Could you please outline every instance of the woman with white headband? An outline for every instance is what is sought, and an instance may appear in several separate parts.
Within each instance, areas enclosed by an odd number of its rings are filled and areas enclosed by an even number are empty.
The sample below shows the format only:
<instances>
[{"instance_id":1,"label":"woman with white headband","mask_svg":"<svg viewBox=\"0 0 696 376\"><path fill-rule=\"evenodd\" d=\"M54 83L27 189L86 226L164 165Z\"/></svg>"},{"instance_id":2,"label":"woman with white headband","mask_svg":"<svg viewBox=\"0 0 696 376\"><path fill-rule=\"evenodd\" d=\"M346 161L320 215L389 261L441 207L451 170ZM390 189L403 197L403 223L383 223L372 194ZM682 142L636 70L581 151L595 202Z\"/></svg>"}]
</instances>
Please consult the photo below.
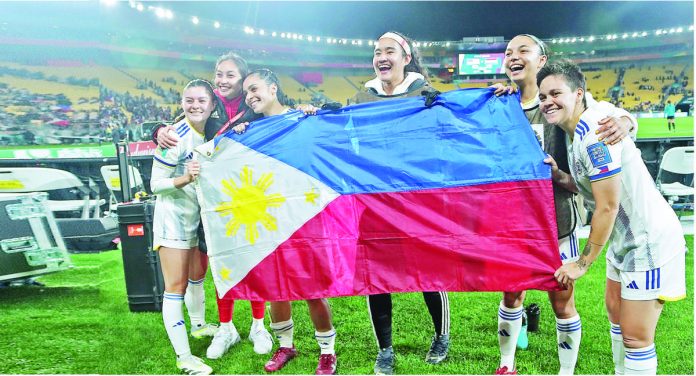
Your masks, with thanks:
<instances>
[{"instance_id":1,"label":"woman with white headband","mask_svg":"<svg viewBox=\"0 0 696 376\"><path fill-rule=\"evenodd\" d=\"M424 95L424 91L431 94L437 92L428 84L427 71L421 65L418 51L408 39L398 32L387 32L379 38L375 45L373 59L373 67L377 77L365 83L366 91L356 94L350 103L361 103L389 99ZM395 359L392 343L392 302L390 293L367 296L368 307L379 349L374 368L375 374L393 374ZM449 324L450 318L448 298L446 292L422 292L432 318L435 330L430 349L426 356L426 361L434 365L444 360L448 352L449 344Z\"/></svg>"}]
</instances>

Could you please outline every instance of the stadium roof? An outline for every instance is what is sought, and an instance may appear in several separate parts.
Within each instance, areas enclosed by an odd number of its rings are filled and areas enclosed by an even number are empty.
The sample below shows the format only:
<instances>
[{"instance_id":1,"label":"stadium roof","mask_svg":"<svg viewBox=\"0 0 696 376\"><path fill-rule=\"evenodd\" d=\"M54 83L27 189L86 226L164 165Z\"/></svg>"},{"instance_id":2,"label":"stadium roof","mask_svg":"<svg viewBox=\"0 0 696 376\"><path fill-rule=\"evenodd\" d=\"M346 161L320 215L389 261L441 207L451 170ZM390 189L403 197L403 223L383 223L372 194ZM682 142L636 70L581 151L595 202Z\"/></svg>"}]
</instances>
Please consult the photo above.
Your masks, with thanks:
<instances>
[{"instance_id":1,"label":"stadium roof","mask_svg":"<svg viewBox=\"0 0 696 376\"><path fill-rule=\"evenodd\" d=\"M531 33L543 38L566 36L629 32L693 25L694 2L688 1L444 1L438 2L400 1L263 1L243 2L207 1L126 1L102 0L98 2L41 2L27 1L3 2L3 10L0 14L0 33L22 30L24 35L32 33L46 37L47 26L53 29L72 28L85 32L102 31L106 32L143 30L149 33L166 33L173 38L185 34L194 35L216 31L211 29L195 28L190 21L194 15L203 22L216 20L224 25L220 30L242 30L244 26L312 35L322 35L343 38L373 39L386 30L399 30L418 40L457 40L463 37L488 36L503 36L506 40L519 33ZM146 7L161 7L171 10L175 16L170 20L158 20L146 12L138 12L129 5L142 3Z\"/></svg>"}]
</instances>

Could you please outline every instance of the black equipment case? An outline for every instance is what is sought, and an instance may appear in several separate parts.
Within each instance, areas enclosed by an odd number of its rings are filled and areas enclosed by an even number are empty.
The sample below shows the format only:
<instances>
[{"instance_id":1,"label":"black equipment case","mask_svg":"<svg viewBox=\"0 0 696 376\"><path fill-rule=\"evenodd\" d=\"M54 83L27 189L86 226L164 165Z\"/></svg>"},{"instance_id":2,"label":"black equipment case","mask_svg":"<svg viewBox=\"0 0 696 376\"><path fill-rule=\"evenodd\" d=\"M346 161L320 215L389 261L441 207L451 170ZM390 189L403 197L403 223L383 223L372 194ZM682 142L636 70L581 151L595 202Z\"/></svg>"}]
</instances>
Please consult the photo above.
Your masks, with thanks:
<instances>
[{"instance_id":1,"label":"black equipment case","mask_svg":"<svg viewBox=\"0 0 696 376\"><path fill-rule=\"evenodd\" d=\"M124 203L117 207L123 262L128 300L130 310L134 312L141 311L161 311L164 288L164 280L161 272L158 253L153 250L153 233L152 228L154 209L154 200L134 203Z\"/></svg>"}]
</instances>

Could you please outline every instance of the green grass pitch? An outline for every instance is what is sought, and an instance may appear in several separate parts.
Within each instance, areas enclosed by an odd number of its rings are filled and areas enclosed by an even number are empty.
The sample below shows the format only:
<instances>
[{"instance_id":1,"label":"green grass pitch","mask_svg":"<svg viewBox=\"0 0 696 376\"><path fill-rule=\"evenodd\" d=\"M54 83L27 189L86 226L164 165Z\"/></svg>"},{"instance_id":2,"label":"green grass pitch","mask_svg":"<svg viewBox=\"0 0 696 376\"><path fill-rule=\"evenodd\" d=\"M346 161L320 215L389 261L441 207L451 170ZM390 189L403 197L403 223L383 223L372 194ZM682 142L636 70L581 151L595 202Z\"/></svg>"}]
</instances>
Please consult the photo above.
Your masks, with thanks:
<instances>
[{"instance_id":1,"label":"green grass pitch","mask_svg":"<svg viewBox=\"0 0 696 376\"><path fill-rule=\"evenodd\" d=\"M176 374L174 354L166 336L160 313L131 313L128 309L120 251L109 251L99 254L73 255L74 269L40 278L46 287L17 287L0 289L0 372L12 374ZM451 309L451 349L447 360L436 367L423 362L433 330L421 294L394 294L394 347L397 354L396 373L401 374L492 374L499 362L497 339L497 309L501 295L497 293L450 293ZM608 324L603 301L605 262L597 262L578 284L576 301L583 323L583 336L576 374L613 374ZM694 374L693 236L687 236L687 299L678 302L667 303L659 323L656 338L660 374ZM337 335L338 372L342 374L371 374L376 348L364 297L330 299ZM554 319L545 292L530 291L526 303L539 302L542 312L539 333L530 333L528 350L517 352L517 366L521 374L556 374L558 370ZM244 340L221 359L207 362L217 374L263 374L262 368L269 355L256 355L247 337L251 320L249 302L239 301L236 306L234 321ZM316 365L318 351L305 303L294 302L295 342L300 355L278 374L312 374ZM208 322L217 320L212 280L206 281ZM193 353L203 357L210 339L190 340Z\"/></svg>"},{"instance_id":2,"label":"green grass pitch","mask_svg":"<svg viewBox=\"0 0 696 376\"><path fill-rule=\"evenodd\" d=\"M660 138L683 137L694 137L694 117L683 117L681 118L675 118L675 131L668 131L666 118L639 118L638 121L639 124L637 137L640 139L649 138Z\"/></svg>"}]
</instances>

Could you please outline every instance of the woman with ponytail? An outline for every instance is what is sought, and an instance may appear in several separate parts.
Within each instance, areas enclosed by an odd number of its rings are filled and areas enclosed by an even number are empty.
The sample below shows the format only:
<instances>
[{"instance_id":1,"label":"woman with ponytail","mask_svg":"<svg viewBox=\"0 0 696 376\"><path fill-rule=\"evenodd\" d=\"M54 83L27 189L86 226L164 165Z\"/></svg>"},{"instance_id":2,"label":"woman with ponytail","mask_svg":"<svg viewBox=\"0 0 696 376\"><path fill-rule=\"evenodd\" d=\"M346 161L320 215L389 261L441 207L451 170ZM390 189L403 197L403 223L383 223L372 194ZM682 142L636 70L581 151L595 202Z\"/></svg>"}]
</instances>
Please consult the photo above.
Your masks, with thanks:
<instances>
[{"instance_id":1,"label":"woman with ponytail","mask_svg":"<svg viewBox=\"0 0 696 376\"><path fill-rule=\"evenodd\" d=\"M396 98L426 95L430 96L438 94L429 84L427 70L421 63L419 51L412 42L401 33L391 31L382 35L375 44L373 58L373 67L376 77L365 84L365 91L354 96L350 103L363 103ZM392 301L390 293L367 296L367 304L379 349L374 368L375 374L393 374L395 365L395 357L392 345ZM437 365L446 358L449 347L449 330L450 316L447 292L423 292L423 296L434 326L434 333L429 350L425 358L426 362Z\"/></svg>"},{"instance_id":2,"label":"woman with ponytail","mask_svg":"<svg viewBox=\"0 0 696 376\"><path fill-rule=\"evenodd\" d=\"M253 112L264 117L279 115L291 111L294 104L283 92L277 76L271 71L267 69L260 69L250 73L243 82L243 88L246 103ZM321 352L316 370L317 375L335 374L337 361L334 348L336 333L332 323L330 307L326 299L310 299L306 300L315 330L315 337L319 345ZM279 342L279 347L271 358L264 366L265 371L272 372L280 370L292 359L298 354L293 342L294 327L291 302L271 302L271 327ZM306 106L301 109L307 114L316 114L316 107ZM240 134L245 130L247 124L240 124L233 129Z\"/></svg>"}]
</instances>

